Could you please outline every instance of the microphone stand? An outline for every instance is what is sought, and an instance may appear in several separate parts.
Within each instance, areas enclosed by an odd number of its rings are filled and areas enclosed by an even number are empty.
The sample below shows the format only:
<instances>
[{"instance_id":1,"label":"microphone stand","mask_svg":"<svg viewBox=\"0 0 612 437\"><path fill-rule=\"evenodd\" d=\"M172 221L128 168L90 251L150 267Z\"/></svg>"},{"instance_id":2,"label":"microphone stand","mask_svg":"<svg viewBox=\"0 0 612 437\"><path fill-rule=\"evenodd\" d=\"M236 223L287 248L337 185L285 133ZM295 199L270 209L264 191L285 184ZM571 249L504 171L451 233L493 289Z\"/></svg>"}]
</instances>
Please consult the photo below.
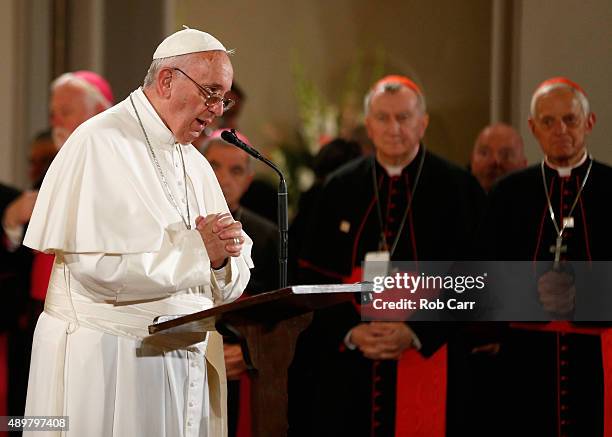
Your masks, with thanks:
<instances>
[{"instance_id":1,"label":"microphone stand","mask_svg":"<svg viewBox=\"0 0 612 437\"><path fill-rule=\"evenodd\" d=\"M277 216L279 231L279 288L285 288L288 284L287 272L288 258L288 197L286 180L283 174L275 164L257 151L239 139L236 135L234 128L229 131L222 131L221 138L227 142L238 147L256 159L263 162L274 170L278 174L279 178L277 212Z\"/></svg>"}]
</instances>

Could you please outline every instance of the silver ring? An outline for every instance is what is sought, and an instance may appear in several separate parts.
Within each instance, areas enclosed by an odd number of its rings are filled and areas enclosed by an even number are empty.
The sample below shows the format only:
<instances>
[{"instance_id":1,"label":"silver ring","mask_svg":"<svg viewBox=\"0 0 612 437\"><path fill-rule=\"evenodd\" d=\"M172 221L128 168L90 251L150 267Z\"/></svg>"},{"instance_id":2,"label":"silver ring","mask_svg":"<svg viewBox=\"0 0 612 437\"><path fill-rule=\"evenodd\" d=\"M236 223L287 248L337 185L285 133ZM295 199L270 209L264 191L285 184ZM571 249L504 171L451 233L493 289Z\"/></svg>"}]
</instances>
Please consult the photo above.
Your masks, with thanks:
<instances>
[{"instance_id":1,"label":"silver ring","mask_svg":"<svg viewBox=\"0 0 612 437\"><path fill-rule=\"evenodd\" d=\"M233 238L233 241L234 245L240 245L240 239L238 238Z\"/></svg>"}]
</instances>

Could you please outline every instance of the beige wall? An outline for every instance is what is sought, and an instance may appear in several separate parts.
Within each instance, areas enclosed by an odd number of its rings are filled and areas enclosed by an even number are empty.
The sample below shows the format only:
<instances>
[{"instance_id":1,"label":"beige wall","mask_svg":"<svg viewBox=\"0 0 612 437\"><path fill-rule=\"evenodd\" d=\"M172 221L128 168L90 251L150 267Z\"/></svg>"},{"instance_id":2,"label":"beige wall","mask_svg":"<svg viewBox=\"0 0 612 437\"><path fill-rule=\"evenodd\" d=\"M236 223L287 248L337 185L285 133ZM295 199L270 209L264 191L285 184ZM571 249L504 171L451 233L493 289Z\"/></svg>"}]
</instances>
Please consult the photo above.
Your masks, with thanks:
<instances>
[{"instance_id":1,"label":"beige wall","mask_svg":"<svg viewBox=\"0 0 612 437\"><path fill-rule=\"evenodd\" d=\"M70 68L91 68L108 76L119 100L141 82L154 47L170 29L177 29L183 24L208 30L237 51L233 59L237 80L249 95L240 126L260 148L270 143L269 126L277 126L288 138L295 134L298 118L292 63L297 59L321 91L338 103L348 73L360 53L366 61L357 91L361 95L372 79L372 66L378 63L376 53L384 51L388 70L411 75L424 87L432 119L426 139L430 148L460 164L465 164L476 133L488 120L497 85L502 89L510 85L510 120L519 127L527 140L530 161L539 160L540 154L527 129L528 100L533 87L544 78L559 74L571 76L586 88L599 119L589 145L593 154L612 163L612 149L608 145L611 134L612 105L608 82L612 74L612 5L609 0L468 0L461 2L453 0L336 0L332 1L238 0L79 0L73 11L76 20L72 28ZM4 63L0 73L0 181L25 186L26 146L32 135L46 125L49 66L49 31L46 12L51 0L1 0L0 5L0 56ZM510 4L512 41L511 74L491 73L491 17L493 4L504 10Z\"/></svg>"},{"instance_id":2,"label":"beige wall","mask_svg":"<svg viewBox=\"0 0 612 437\"><path fill-rule=\"evenodd\" d=\"M588 144L589 149L596 158L612 164L612 105L610 80L612 76L612 2L608 0L524 0L517 3L517 29L515 33L517 44L515 55L515 80L513 84L514 105L513 120L520 128L526 140L528 157L531 162L541 160L541 153L537 144L529 132L527 123L530 97L535 87L543 80L549 77L562 75L570 77L581 85L587 93L593 110L597 116L597 123Z\"/></svg>"},{"instance_id":3,"label":"beige wall","mask_svg":"<svg viewBox=\"0 0 612 437\"><path fill-rule=\"evenodd\" d=\"M393 0L311 0L307 1L265 0L250 2L235 0L212 1L176 0L177 26L184 24L211 32L228 46L237 49L233 59L236 81L247 91L248 99L241 122L242 129L257 145L264 146L268 138L265 134L267 124L273 123L289 133L297 126L297 112L291 64L295 54L316 84L328 95L337 100L343 87L343 80L359 52L363 52L367 60L374 62L376 50L383 49L387 60L387 71L411 75L424 87L432 119L427 137L430 148L461 164L466 164L475 133L487 122L489 114L490 26L491 2L487 0L470 0L463 2L452 0L419 1ZM360 97L372 80L370 69L363 72L363 82L359 91Z\"/></svg>"},{"instance_id":4,"label":"beige wall","mask_svg":"<svg viewBox=\"0 0 612 437\"><path fill-rule=\"evenodd\" d=\"M18 160L17 155L18 149L13 146L18 139L18 131L14 128L20 117L17 109L21 101L19 87L15 85L21 83L18 77L21 65L19 53L19 34L18 30L20 10L18 0L5 0L0 2L0 57L4 66L0 70L0 182L13 184L17 171L15 165Z\"/></svg>"}]
</instances>

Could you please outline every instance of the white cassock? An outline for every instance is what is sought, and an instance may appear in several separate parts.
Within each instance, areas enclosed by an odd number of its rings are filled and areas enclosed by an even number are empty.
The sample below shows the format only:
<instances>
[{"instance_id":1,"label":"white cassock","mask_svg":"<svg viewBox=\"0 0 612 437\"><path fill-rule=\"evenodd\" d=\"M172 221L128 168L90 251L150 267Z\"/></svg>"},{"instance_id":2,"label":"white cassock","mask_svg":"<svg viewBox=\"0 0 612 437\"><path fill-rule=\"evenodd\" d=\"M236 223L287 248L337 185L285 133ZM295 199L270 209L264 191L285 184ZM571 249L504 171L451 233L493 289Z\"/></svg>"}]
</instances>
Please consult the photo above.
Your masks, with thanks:
<instances>
[{"instance_id":1,"label":"white cassock","mask_svg":"<svg viewBox=\"0 0 612 437\"><path fill-rule=\"evenodd\" d=\"M188 230L169 197L150 155L141 126L129 98L82 124L64 145L50 167L40 191L24 242L33 249L55 253L56 257L43 312L38 321L34 337L26 409L27 416L69 416L69 436L165 437L226 436L226 385L221 336L216 332L183 338L179 336L162 339L148 335L147 328L156 316L194 313L240 297L250 277L252 241L246 235L242 255L233 259L221 270L214 272L198 230ZM132 93L133 100L165 177L182 215L186 218L189 204L192 229L197 216L229 211L211 166L194 147L178 145L142 91L138 89ZM59 436L61 432L34 432L32 436ZM185 181L179 147L182 151L187 176Z\"/></svg>"}]
</instances>

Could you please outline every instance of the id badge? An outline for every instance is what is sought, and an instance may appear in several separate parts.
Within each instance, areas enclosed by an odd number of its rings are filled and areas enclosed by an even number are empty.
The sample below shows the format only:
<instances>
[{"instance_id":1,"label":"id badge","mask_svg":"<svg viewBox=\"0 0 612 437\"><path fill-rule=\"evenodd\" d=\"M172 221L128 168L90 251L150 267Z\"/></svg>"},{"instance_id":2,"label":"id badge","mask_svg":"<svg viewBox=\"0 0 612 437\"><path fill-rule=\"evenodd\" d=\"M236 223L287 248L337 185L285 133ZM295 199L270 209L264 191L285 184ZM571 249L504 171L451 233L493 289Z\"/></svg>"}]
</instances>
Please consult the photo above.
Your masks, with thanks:
<instances>
[{"instance_id":1,"label":"id badge","mask_svg":"<svg viewBox=\"0 0 612 437\"><path fill-rule=\"evenodd\" d=\"M387 276L389 271L390 257L390 253L387 251L375 251L366 253L363 272L363 281L373 282L374 277Z\"/></svg>"}]
</instances>

